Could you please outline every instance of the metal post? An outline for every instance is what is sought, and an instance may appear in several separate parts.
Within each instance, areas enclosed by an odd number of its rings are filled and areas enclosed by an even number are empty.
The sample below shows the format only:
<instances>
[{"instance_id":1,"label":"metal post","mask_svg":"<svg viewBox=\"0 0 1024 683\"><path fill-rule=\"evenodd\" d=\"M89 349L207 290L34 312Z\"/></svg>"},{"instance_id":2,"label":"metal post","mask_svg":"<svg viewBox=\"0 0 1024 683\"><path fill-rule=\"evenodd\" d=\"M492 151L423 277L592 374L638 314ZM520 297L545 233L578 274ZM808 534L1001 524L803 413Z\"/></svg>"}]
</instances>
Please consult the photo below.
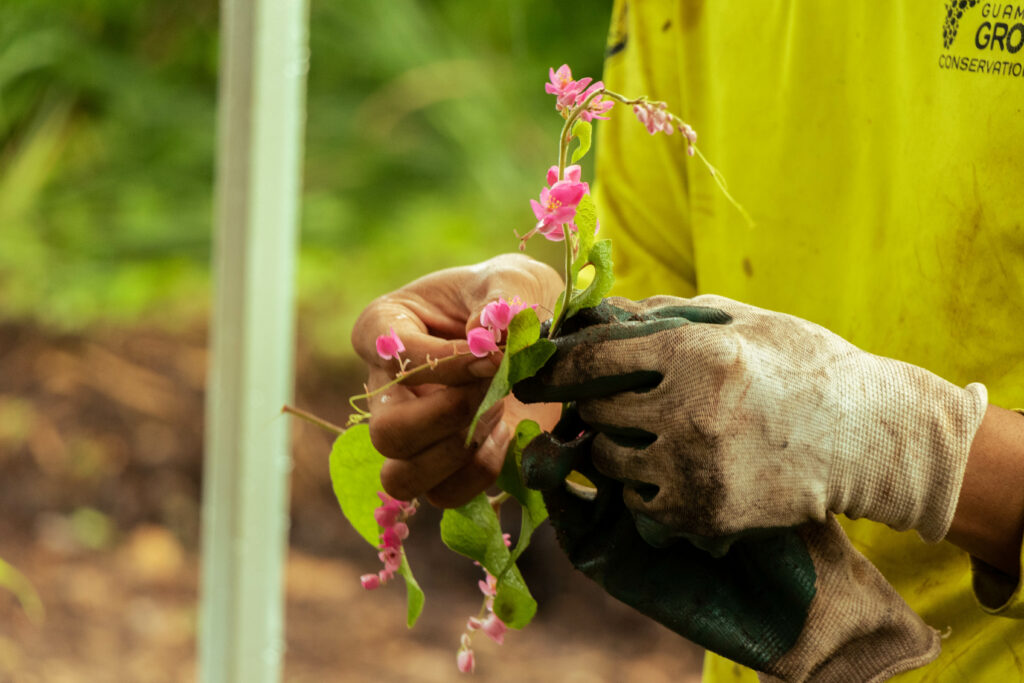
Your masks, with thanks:
<instances>
[{"instance_id":1,"label":"metal post","mask_svg":"<svg viewBox=\"0 0 1024 683\"><path fill-rule=\"evenodd\" d=\"M279 416L280 407L290 399L293 384L294 282L303 134L308 15L306 0L222 0L214 258L214 301L206 414L206 444L202 517L202 566L199 641L199 678L205 683L269 683L280 680L283 656L283 574L287 548L289 455L287 420Z\"/></svg>"}]
</instances>

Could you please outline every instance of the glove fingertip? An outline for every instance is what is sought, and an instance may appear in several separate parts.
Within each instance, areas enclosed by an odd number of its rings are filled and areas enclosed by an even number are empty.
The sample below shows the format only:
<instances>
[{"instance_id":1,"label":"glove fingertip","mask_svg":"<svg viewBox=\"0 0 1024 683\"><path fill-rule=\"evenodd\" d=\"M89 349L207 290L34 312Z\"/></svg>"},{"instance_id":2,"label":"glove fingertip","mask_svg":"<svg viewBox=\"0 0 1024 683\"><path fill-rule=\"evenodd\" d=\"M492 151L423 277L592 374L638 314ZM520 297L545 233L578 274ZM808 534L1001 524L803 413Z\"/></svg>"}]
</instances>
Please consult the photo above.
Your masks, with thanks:
<instances>
[{"instance_id":1,"label":"glove fingertip","mask_svg":"<svg viewBox=\"0 0 1024 683\"><path fill-rule=\"evenodd\" d=\"M567 447L550 434L542 432L524 448L522 459L523 475L526 486L532 489L544 491L558 488L572 470L575 457L575 450Z\"/></svg>"}]
</instances>

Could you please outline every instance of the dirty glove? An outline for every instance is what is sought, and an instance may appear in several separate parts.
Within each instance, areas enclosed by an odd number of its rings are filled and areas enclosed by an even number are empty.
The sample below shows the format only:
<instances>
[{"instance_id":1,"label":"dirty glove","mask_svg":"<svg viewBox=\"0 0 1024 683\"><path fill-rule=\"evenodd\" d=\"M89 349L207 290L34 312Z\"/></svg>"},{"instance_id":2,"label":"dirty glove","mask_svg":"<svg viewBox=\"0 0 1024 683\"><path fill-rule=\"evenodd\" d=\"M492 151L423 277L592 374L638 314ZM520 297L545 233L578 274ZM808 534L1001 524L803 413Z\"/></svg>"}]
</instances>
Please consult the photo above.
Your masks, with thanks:
<instances>
[{"instance_id":1,"label":"dirty glove","mask_svg":"<svg viewBox=\"0 0 1024 683\"><path fill-rule=\"evenodd\" d=\"M528 486L541 489L558 541L573 565L618 599L700 645L763 673L761 679L816 682L881 681L932 661L939 653L939 637L904 602L871 564L853 548L831 514L824 525L811 521L797 528L764 531L737 539L726 554L717 558L683 540L655 548L641 537L623 500L623 484L600 474L590 462L589 453L594 434L586 430L571 405L552 434L540 434L523 452L523 468ZM587 495L575 493L563 479L574 468L597 486Z\"/></svg>"},{"instance_id":2,"label":"dirty glove","mask_svg":"<svg viewBox=\"0 0 1024 683\"><path fill-rule=\"evenodd\" d=\"M954 514L970 445L986 410L986 389L978 383L962 389L918 367L866 353L826 329L796 317L767 311L717 296L705 295L688 300L662 296L638 302L613 298L570 319L553 358L539 374L514 388L523 401L577 401L580 418L597 432L590 451L597 471L624 484L623 499L636 517L639 529L653 542L675 534L699 543L716 543L719 554L735 534L753 529L796 526L810 520L825 522L828 511L880 521L898 530L915 528L927 542L943 538Z\"/></svg>"}]
</instances>

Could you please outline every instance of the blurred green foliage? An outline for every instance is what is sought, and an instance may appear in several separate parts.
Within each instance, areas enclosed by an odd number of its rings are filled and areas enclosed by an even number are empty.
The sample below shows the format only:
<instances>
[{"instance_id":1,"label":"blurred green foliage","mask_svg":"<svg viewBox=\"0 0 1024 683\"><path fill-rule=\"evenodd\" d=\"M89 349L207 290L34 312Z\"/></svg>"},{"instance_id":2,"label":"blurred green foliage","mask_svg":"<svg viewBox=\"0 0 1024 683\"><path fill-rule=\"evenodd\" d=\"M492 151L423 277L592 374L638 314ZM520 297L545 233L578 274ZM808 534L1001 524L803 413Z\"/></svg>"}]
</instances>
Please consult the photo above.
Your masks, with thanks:
<instances>
[{"instance_id":1,"label":"blurred green foliage","mask_svg":"<svg viewBox=\"0 0 1024 683\"><path fill-rule=\"evenodd\" d=\"M560 121L543 89L548 67L568 62L577 74L599 76L610 1L497 0L483 4L452 0L363 0L343 3L312 0L300 287L303 328L322 351L348 354L348 330L362 306L374 296L433 269L474 261L517 248L512 229L528 230L534 220L527 201L539 192L547 166L555 162ZM51 326L74 329L101 321L175 324L205 314L208 298L217 66L217 7L208 0L139 3L134 0L0 0L0 318L29 318ZM541 258L559 259L555 245L538 245Z\"/></svg>"}]
</instances>

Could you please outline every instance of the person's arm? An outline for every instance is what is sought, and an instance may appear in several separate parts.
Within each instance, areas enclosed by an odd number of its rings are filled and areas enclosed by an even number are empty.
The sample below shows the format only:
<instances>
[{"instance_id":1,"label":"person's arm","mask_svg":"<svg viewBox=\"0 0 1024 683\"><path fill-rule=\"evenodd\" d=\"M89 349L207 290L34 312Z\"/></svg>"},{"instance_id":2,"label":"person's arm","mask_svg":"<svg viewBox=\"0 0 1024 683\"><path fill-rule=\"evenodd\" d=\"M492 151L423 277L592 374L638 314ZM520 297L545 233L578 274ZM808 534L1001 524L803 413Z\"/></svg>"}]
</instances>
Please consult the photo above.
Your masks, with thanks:
<instances>
[{"instance_id":1,"label":"person's arm","mask_svg":"<svg viewBox=\"0 0 1024 683\"><path fill-rule=\"evenodd\" d=\"M977 558L1011 576L1020 576L1021 545L1024 534L1024 416L990 404L972 444L960 494L952 524L945 538Z\"/></svg>"}]
</instances>

